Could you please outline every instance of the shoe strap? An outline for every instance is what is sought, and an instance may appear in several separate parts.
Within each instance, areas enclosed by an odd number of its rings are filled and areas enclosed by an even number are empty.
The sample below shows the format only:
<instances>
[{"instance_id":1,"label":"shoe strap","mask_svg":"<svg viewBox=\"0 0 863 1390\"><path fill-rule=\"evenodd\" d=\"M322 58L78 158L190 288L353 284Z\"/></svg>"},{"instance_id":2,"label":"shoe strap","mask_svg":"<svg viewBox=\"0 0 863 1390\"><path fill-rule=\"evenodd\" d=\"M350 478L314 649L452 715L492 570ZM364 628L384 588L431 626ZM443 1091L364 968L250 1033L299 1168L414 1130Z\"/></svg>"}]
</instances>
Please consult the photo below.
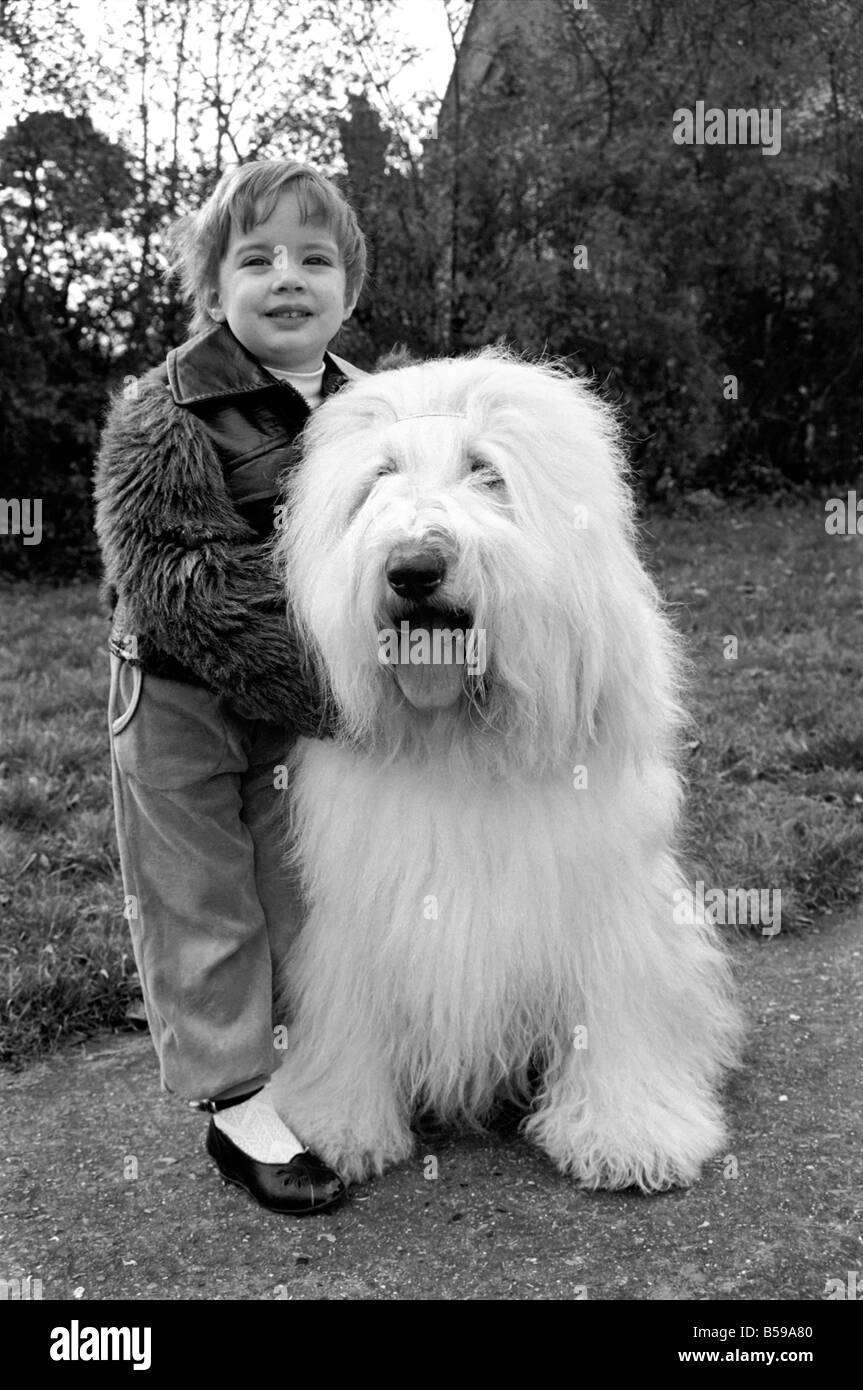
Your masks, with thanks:
<instances>
[{"instance_id":1,"label":"shoe strap","mask_svg":"<svg viewBox=\"0 0 863 1390\"><path fill-rule=\"evenodd\" d=\"M187 1102L192 1109L209 1113L215 1113L235 1106L247 1101L265 1088L261 1086L249 1092L225 1099L191 1101Z\"/></svg>"}]
</instances>

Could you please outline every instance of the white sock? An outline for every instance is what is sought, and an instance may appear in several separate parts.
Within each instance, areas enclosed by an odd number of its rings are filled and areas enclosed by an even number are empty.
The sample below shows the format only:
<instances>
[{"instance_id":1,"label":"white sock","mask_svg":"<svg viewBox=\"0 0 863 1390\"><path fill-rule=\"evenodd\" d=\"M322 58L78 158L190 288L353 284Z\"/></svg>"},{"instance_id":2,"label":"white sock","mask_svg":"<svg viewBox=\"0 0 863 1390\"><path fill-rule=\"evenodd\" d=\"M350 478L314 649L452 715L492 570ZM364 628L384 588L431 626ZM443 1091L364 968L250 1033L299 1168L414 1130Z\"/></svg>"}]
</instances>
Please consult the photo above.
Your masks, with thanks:
<instances>
[{"instance_id":1,"label":"white sock","mask_svg":"<svg viewBox=\"0 0 863 1390\"><path fill-rule=\"evenodd\" d=\"M270 1089L269 1085L246 1101L214 1114L213 1118L216 1126L222 1132L248 1156L258 1162L273 1164L286 1163L306 1148L282 1120L273 1106Z\"/></svg>"}]
</instances>

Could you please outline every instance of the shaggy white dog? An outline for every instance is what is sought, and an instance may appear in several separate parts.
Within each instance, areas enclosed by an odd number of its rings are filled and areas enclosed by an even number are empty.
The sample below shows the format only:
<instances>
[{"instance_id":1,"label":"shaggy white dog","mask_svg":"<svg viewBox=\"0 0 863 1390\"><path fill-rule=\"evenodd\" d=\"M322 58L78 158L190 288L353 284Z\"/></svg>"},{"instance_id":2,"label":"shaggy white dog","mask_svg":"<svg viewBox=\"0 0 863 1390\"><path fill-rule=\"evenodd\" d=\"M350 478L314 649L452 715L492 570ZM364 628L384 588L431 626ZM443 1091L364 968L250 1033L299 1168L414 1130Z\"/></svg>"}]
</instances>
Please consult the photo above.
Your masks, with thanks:
<instances>
[{"instance_id":1,"label":"shaggy white dog","mask_svg":"<svg viewBox=\"0 0 863 1390\"><path fill-rule=\"evenodd\" d=\"M634 546L633 509L612 414L585 385L552 366L527 364L498 349L469 357L418 364L367 378L326 403L312 419L279 552L298 619L325 669L345 720L342 740L298 742L292 778L295 844L310 915L285 972L293 1007L288 1050L274 1086L279 1108L306 1143L348 1179L360 1179L412 1153L411 1112L423 1105L445 1119L482 1120L501 1091L526 1093L531 1070L540 1076L523 1129L562 1170L589 1186L659 1188L691 1181L725 1137L716 1085L735 1057L739 1026L724 958L709 922L676 920L674 892L687 886L671 849L682 792L674 764L679 663L672 633Z\"/></svg>"}]
</instances>

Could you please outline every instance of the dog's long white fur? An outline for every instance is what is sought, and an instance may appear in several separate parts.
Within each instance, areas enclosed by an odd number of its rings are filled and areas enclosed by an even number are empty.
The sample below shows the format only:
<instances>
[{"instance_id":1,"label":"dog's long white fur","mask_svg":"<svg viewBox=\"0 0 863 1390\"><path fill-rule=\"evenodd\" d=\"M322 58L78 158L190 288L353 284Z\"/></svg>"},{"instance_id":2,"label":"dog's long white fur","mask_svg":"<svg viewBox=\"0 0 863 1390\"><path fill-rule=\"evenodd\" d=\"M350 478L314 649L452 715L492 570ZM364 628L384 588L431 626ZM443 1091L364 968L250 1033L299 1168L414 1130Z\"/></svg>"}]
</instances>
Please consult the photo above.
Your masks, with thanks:
<instances>
[{"instance_id":1,"label":"dog's long white fur","mask_svg":"<svg viewBox=\"0 0 863 1390\"><path fill-rule=\"evenodd\" d=\"M675 923L674 890L686 885L673 853L681 796L674 751L682 718L678 645L634 545L633 508L613 415L587 387L560 370L488 349L472 357L421 364L370 377L329 401L312 419L279 550L294 610L344 712L344 738L335 742L300 741L294 751L291 786L294 847L310 912L285 971L293 1011L289 1048L274 1084L279 1106L301 1138L347 1178L358 1179L409 1156L413 1107L428 1104L444 1117L481 1121L501 1088L523 1089L531 1061L543 1076L524 1129L562 1169L588 1186L659 1188L692 1181L725 1137L717 1090L724 1069L736 1062L740 1025L725 957L709 922ZM414 709L378 656L378 634L389 612L385 562L397 544L433 540L451 557L441 597L488 633L488 672L452 709ZM477 458L494 465L505 488L469 468Z\"/></svg>"}]
</instances>

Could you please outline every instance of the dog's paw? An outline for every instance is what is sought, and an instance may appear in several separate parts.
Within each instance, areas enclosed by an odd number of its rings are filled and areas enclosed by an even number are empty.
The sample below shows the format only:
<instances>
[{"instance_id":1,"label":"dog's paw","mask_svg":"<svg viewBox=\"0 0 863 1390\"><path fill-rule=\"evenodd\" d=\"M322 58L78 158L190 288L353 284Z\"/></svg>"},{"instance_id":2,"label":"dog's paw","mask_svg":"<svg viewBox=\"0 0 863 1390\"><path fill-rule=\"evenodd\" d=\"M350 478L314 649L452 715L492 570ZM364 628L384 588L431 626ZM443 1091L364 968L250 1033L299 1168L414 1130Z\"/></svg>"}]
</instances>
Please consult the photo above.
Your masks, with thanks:
<instances>
[{"instance_id":1,"label":"dog's paw","mask_svg":"<svg viewBox=\"0 0 863 1390\"><path fill-rule=\"evenodd\" d=\"M284 1088L276 1100L279 1113L305 1146L315 1153L347 1182L360 1182L408 1159L413 1152L414 1138L408 1126L395 1113L355 1116L350 1114L338 1097L327 1098L321 1092L308 1094Z\"/></svg>"},{"instance_id":2,"label":"dog's paw","mask_svg":"<svg viewBox=\"0 0 863 1390\"><path fill-rule=\"evenodd\" d=\"M648 1195L690 1186L700 1176L700 1166L688 1166L684 1168L666 1155L655 1153L646 1158L642 1156L628 1158L616 1156L612 1158L597 1154L570 1159L558 1164L559 1168L587 1191L637 1189Z\"/></svg>"},{"instance_id":3,"label":"dog's paw","mask_svg":"<svg viewBox=\"0 0 863 1390\"><path fill-rule=\"evenodd\" d=\"M637 1130L630 1124L587 1122L583 1115L575 1122L567 1113L541 1112L530 1119L525 1127L528 1136L543 1149L559 1170L588 1190L637 1188L646 1193L657 1193L677 1187L687 1187L698 1179L703 1163L720 1149L726 1134L716 1109L696 1117L690 1113L684 1125L679 1117L657 1116Z\"/></svg>"},{"instance_id":4,"label":"dog's paw","mask_svg":"<svg viewBox=\"0 0 863 1390\"><path fill-rule=\"evenodd\" d=\"M357 1142L355 1137L347 1135L329 1136L321 1135L312 1141L303 1139L347 1183L360 1183L372 1177L381 1176L385 1170L404 1162L411 1157L414 1147L414 1136L409 1132L385 1144L369 1141L364 1144Z\"/></svg>"}]
</instances>

